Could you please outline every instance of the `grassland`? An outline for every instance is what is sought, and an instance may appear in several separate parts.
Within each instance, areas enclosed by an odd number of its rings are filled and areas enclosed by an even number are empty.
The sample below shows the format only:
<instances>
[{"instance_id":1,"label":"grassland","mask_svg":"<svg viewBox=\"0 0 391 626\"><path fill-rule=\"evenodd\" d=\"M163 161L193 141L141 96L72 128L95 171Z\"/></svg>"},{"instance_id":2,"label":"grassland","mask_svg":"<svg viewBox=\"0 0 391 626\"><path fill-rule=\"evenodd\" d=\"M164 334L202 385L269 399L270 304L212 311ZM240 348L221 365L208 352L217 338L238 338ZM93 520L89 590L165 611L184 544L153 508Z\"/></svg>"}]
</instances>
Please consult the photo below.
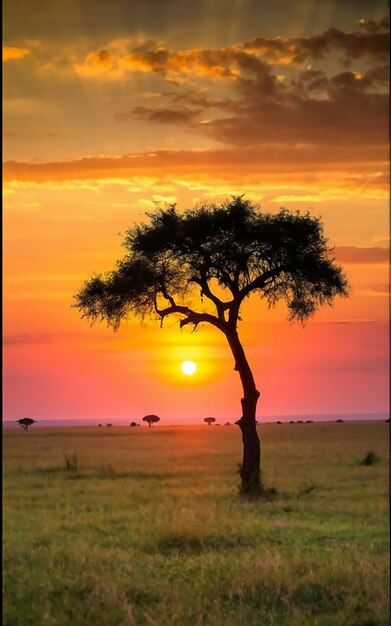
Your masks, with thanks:
<instances>
[{"instance_id":1,"label":"grassland","mask_svg":"<svg viewBox=\"0 0 391 626\"><path fill-rule=\"evenodd\" d=\"M342 423L261 425L265 484L277 488L275 498L250 501L238 497L236 468L241 459L241 441L237 427L194 427L33 429L28 432L10 430L4 431L4 558L4 623L8 626L364 626L388 625L389 542L388 523L388 423ZM359 463L370 450L376 453L380 461L368 467ZM67 470L64 456L77 455L78 470Z\"/></svg>"}]
</instances>

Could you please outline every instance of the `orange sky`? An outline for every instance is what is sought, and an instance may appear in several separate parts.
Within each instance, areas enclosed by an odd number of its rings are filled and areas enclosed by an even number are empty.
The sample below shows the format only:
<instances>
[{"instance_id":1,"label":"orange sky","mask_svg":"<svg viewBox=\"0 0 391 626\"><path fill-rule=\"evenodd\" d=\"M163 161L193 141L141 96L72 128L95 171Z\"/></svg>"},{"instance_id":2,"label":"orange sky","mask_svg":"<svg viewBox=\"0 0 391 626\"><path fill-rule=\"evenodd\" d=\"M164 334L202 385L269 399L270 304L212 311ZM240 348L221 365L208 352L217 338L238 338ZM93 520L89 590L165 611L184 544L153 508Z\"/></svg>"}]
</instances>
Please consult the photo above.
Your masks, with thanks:
<instances>
[{"instance_id":1,"label":"orange sky","mask_svg":"<svg viewBox=\"0 0 391 626\"><path fill-rule=\"evenodd\" d=\"M242 193L268 211L307 209L322 218L330 245L350 278L351 296L320 312L303 327L288 323L283 305L272 311L254 297L245 308L240 330L261 396L258 417L283 414L379 413L388 411L388 252L389 248L388 75L388 38L387 3L381 1L289 0L181 3L181 12L174 0L94 1L55 3L44 0L33 9L27 0L4 0L4 273L4 419L139 418L155 412L167 423L199 421L208 414L222 420L239 416L241 391L230 353L218 331L202 326L196 334L167 320L166 327L131 320L116 333L100 325L91 328L71 306L73 295L93 272L106 272L122 254L121 235L158 203L177 203L180 209ZM198 370L191 378L181 374L180 363L189 359L197 362Z\"/></svg>"}]
</instances>

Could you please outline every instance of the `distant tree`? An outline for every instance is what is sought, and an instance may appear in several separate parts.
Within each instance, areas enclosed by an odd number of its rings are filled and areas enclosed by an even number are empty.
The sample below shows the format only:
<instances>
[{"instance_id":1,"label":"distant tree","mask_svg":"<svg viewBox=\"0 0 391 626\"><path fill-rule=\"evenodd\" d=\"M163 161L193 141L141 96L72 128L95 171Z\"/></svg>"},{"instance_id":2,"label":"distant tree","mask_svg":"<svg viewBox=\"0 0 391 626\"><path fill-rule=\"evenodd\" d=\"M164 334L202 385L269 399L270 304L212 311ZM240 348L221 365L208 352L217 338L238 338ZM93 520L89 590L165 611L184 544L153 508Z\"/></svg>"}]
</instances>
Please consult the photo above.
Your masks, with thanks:
<instances>
[{"instance_id":1,"label":"distant tree","mask_svg":"<svg viewBox=\"0 0 391 626\"><path fill-rule=\"evenodd\" d=\"M142 422L143 421L147 422L149 427L151 427L153 423L156 423L160 421L160 418L156 415L150 414L152 415L147 415L142 418Z\"/></svg>"},{"instance_id":2,"label":"distant tree","mask_svg":"<svg viewBox=\"0 0 391 626\"><path fill-rule=\"evenodd\" d=\"M101 422L99 425L98 423L98 427L102 427L102 426Z\"/></svg>"},{"instance_id":3,"label":"distant tree","mask_svg":"<svg viewBox=\"0 0 391 626\"><path fill-rule=\"evenodd\" d=\"M110 423L107 423L106 426L107 427L111 427L114 426Z\"/></svg>"},{"instance_id":4,"label":"distant tree","mask_svg":"<svg viewBox=\"0 0 391 626\"><path fill-rule=\"evenodd\" d=\"M337 418L336 423L343 423L343 419L338 419Z\"/></svg>"},{"instance_id":5,"label":"distant tree","mask_svg":"<svg viewBox=\"0 0 391 626\"><path fill-rule=\"evenodd\" d=\"M137 425L137 423L133 421L130 423L131 428L132 427L136 427Z\"/></svg>"},{"instance_id":6,"label":"distant tree","mask_svg":"<svg viewBox=\"0 0 391 626\"><path fill-rule=\"evenodd\" d=\"M275 422L278 424L282 424L282 422L280 421Z\"/></svg>"},{"instance_id":7,"label":"distant tree","mask_svg":"<svg viewBox=\"0 0 391 626\"><path fill-rule=\"evenodd\" d=\"M242 416L237 423L242 431L243 461L241 465L242 491L261 491L260 474L260 443L256 428L256 407L260 395L238 333L242 303L254 293L273 307L279 300L286 301L290 320L298 320L303 323L323 305L332 304L336 296L348 294L347 282L342 271L331 256L320 219L309 214L291 213L284 208L275 214L263 213L242 197L236 197L219 205L204 205L180 213L174 205L163 209L159 208L148 214L149 222L134 226L128 230L124 240L125 256L108 275L94 275L76 295L75 307L92 322L104 320L117 331L122 321L132 316L155 317L162 324L168 316L177 316L181 328L191 324L195 329L201 324L209 324L224 334L232 353L235 369L239 374L243 390Z\"/></svg>"},{"instance_id":8,"label":"distant tree","mask_svg":"<svg viewBox=\"0 0 391 626\"><path fill-rule=\"evenodd\" d=\"M226 426L230 426L231 424L229 421L224 424Z\"/></svg>"},{"instance_id":9,"label":"distant tree","mask_svg":"<svg viewBox=\"0 0 391 626\"><path fill-rule=\"evenodd\" d=\"M34 423L36 422L36 420L29 418L24 418L17 420L17 422L26 432L30 426Z\"/></svg>"},{"instance_id":10,"label":"distant tree","mask_svg":"<svg viewBox=\"0 0 391 626\"><path fill-rule=\"evenodd\" d=\"M217 420L213 417L206 417L205 419L204 417L204 422L206 422L209 426L214 422Z\"/></svg>"},{"instance_id":11,"label":"distant tree","mask_svg":"<svg viewBox=\"0 0 391 626\"><path fill-rule=\"evenodd\" d=\"M313 423L313 420L306 420L307 425L308 424Z\"/></svg>"},{"instance_id":12,"label":"distant tree","mask_svg":"<svg viewBox=\"0 0 391 626\"><path fill-rule=\"evenodd\" d=\"M292 420L288 422L291 424L295 424L295 421Z\"/></svg>"}]
</instances>

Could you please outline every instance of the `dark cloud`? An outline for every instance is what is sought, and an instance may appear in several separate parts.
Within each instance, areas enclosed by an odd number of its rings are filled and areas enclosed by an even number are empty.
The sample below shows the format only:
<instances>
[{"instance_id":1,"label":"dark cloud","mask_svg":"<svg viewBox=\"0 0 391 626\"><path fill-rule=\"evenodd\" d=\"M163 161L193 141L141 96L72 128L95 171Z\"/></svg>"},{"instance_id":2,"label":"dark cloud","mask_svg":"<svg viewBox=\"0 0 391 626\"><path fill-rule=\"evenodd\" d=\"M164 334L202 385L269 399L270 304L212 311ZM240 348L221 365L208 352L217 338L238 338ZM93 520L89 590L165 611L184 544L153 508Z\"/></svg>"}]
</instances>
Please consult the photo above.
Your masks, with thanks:
<instances>
[{"instance_id":1,"label":"dark cloud","mask_svg":"<svg viewBox=\"0 0 391 626\"><path fill-rule=\"evenodd\" d=\"M175 50L166 47L156 40L149 40L133 43L129 42L127 54L114 54L111 50L105 49L90 52L78 67L80 72L114 71L131 72L140 71L157 73L170 78L182 75L206 76L235 79L249 75L256 79L258 83L264 83L265 89L272 90L274 77L268 65L300 65L313 60L324 59L328 54L337 53L340 57L340 61L345 64L359 58L376 59L382 63L388 59L389 43L389 32L367 32L363 30L345 32L335 28L330 28L321 34L307 37L293 38L280 37L272 39L263 37L225 47L212 49L204 48Z\"/></svg>"},{"instance_id":2,"label":"dark cloud","mask_svg":"<svg viewBox=\"0 0 391 626\"><path fill-rule=\"evenodd\" d=\"M139 105L127 113L119 113L115 114L115 119L118 121L128 121L135 118L141 120L158 123L179 125L183 124L188 125L194 122L202 111L201 109L194 109L183 107L182 109L164 108L156 108L150 109Z\"/></svg>"},{"instance_id":3,"label":"dark cloud","mask_svg":"<svg viewBox=\"0 0 391 626\"><path fill-rule=\"evenodd\" d=\"M176 92L168 91L164 93L166 100L164 106L139 106L128 112L115 115L118 121L136 119L163 124L177 124L205 134L210 138L230 145L251 146L274 143L289 144L302 143L321 146L347 143L358 145L386 145L388 141L388 65L383 62L388 53L388 32L383 32L387 25L386 19L361 23L361 30L345 32L332 27L319 35L297 38L259 38L222 49L170 50L149 40L134 48L121 61L128 71L140 70L160 73L168 80L180 76L182 82L205 78L212 89L223 80L227 100L210 96L208 89L190 90L179 84ZM338 53L340 60L362 60L359 66L329 75L325 66L303 68L302 63L322 58L331 53ZM212 109L207 120L200 120L200 115Z\"/></svg>"},{"instance_id":4,"label":"dark cloud","mask_svg":"<svg viewBox=\"0 0 391 626\"><path fill-rule=\"evenodd\" d=\"M365 94L355 93L349 89L342 89L344 83L337 86L329 99L321 99L290 97L284 96L281 100L268 98L253 85L246 84L247 97L224 113L223 117L212 119L202 126L203 132L211 138L230 145L254 146L265 144L294 144L301 143L321 146L342 144L367 145L388 144L388 96L383 94ZM144 119L153 120L153 109L143 109ZM184 109L184 116L180 117L182 124L187 113ZM163 122L162 117L157 114L156 119ZM366 159L364 151L361 156Z\"/></svg>"},{"instance_id":5,"label":"dark cloud","mask_svg":"<svg viewBox=\"0 0 391 626\"><path fill-rule=\"evenodd\" d=\"M373 33L379 32L388 31L390 26L389 17L385 17L380 19L373 18L375 19L367 19L363 18L359 20L359 25L362 30Z\"/></svg>"},{"instance_id":6,"label":"dark cloud","mask_svg":"<svg viewBox=\"0 0 391 626\"><path fill-rule=\"evenodd\" d=\"M349 59L354 59L366 56L387 59L389 48L389 33L385 30L367 30L345 32L336 28L329 28L321 34L307 37L293 38L286 38L280 37L275 39L265 38L256 38L243 44L243 50L264 55L267 61L272 63L291 62L296 64L316 59L321 59L333 52L337 52Z\"/></svg>"}]
</instances>

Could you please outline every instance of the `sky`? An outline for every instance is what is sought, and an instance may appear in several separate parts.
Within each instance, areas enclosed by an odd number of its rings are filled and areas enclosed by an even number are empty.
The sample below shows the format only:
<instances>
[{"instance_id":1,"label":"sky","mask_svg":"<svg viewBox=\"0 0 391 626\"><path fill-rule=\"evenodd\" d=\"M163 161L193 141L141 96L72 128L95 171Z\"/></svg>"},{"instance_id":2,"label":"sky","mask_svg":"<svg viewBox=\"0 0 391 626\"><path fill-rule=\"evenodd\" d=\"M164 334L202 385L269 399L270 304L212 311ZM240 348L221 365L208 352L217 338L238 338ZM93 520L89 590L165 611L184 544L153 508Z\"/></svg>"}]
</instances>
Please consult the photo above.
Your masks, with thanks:
<instances>
[{"instance_id":1,"label":"sky","mask_svg":"<svg viewBox=\"0 0 391 626\"><path fill-rule=\"evenodd\" d=\"M146 212L175 202L180 210L242 194L266 212L275 213L282 207L320 216L335 259L343 267L351 285L350 295L321 310L303 326L287 322L287 309L281 304L271 311L254 295L245 305L239 330L261 396L257 416L359 413L385 413L389 410L388 299L389 286L388 3L380 0L144 0L3 1L3 123L3 366L4 419L141 419L146 413L158 414L162 423L192 423L211 415L220 420L240 417L241 388L224 335L204 325L195 333L170 320L162 330L157 322L130 319L115 333L103 324L90 327L73 306L73 296L93 273L109 272L123 254L122 239L128 227L147 220ZM192 359L198 367L192 377L182 374L181 362Z\"/></svg>"}]
</instances>

